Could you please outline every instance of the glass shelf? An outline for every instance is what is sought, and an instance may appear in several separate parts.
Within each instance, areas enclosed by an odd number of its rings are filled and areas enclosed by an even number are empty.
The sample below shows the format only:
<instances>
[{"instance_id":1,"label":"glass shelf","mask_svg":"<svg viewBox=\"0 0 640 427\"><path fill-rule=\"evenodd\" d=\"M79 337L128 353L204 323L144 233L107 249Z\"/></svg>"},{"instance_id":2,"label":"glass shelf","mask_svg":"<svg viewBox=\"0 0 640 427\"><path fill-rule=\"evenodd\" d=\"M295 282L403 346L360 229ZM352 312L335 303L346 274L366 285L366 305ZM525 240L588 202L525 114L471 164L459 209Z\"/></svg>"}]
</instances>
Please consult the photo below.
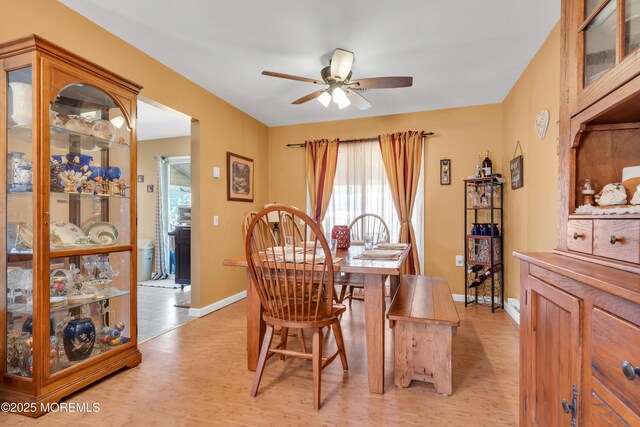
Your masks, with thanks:
<instances>
[{"instance_id":1,"label":"glass shelf","mask_svg":"<svg viewBox=\"0 0 640 427\"><path fill-rule=\"evenodd\" d=\"M117 199L128 200L131 198L128 196L124 196L104 194L73 193L61 192L50 192L50 196L53 200L53 198L62 200L67 199L74 197L78 197L97 200L106 199ZM13 191L11 192L7 192L8 197L32 197L32 191Z\"/></svg>"},{"instance_id":2,"label":"glass shelf","mask_svg":"<svg viewBox=\"0 0 640 427\"><path fill-rule=\"evenodd\" d=\"M54 147L61 148L68 148L70 141L69 136L71 136L79 138L80 146L83 151L106 151L112 148L120 148L129 149L130 147L126 142L111 141L101 138L76 132L59 126L50 126L51 133L50 134L51 142Z\"/></svg>"},{"instance_id":3,"label":"glass shelf","mask_svg":"<svg viewBox=\"0 0 640 427\"><path fill-rule=\"evenodd\" d=\"M110 295L106 295L101 298L93 299L90 301L80 303L68 304L62 306L50 307L50 313L59 312L72 309L78 307L89 304L95 303L120 297L131 293L128 291L123 291L119 290L115 293ZM25 304L17 304L15 305L10 305L7 307L7 311L17 315L32 315L32 306Z\"/></svg>"}]
</instances>

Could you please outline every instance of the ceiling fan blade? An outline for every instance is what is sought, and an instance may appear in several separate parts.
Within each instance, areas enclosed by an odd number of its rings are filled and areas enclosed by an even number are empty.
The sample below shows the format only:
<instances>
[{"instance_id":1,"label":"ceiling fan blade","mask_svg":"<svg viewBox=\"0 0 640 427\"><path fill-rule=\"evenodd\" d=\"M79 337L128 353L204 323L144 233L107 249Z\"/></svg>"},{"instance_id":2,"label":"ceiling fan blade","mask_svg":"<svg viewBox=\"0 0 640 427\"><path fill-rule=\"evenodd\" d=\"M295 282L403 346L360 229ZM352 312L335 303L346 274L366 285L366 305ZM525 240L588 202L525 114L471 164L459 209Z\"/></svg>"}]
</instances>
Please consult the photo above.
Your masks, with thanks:
<instances>
[{"instance_id":1,"label":"ceiling fan blade","mask_svg":"<svg viewBox=\"0 0 640 427\"><path fill-rule=\"evenodd\" d=\"M352 67L354 60L354 53L343 49L337 48L334 52L330 64L331 78L337 81L344 81L348 77Z\"/></svg>"},{"instance_id":2,"label":"ceiling fan blade","mask_svg":"<svg viewBox=\"0 0 640 427\"><path fill-rule=\"evenodd\" d=\"M292 104L301 104L317 98L322 95L325 91L326 90L318 90L292 102Z\"/></svg>"},{"instance_id":3,"label":"ceiling fan blade","mask_svg":"<svg viewBox=\"0 0 640 427\"><path fill-rule=\"evenodd\" d=\"M394 88L411 87L413 83L413 77L378 77L374 78L365 78L352 81L350 83L354 86L358 88L375 89L390 88Z\"/></svg>"},{"instance_id":4,"label":"ceiling fan blade","mask_svg":"<svg viewBox=\"0 0 640 427\"><path fill-rule=\"evenodd\" d=\"M274 72L267 71L263 71L261 74L266 76L270 76L280 78L288 79L292 80L312 83L317 84L326 84L322 81L321 81L309 78L292 75Z\"/></svg>"},{"instance_id":5,"label":"ceiling fan blade","mask_svg":"<svg viewBox=\"0 0 640 427\"><path fill-rule=\"evenodd\" d=\"M371 108L371 104L361 95L355 92L350 90L345 90L347 97L351 103L355 105L359 110L365 110L369 108Z\"/></svg>"}]
</instances>

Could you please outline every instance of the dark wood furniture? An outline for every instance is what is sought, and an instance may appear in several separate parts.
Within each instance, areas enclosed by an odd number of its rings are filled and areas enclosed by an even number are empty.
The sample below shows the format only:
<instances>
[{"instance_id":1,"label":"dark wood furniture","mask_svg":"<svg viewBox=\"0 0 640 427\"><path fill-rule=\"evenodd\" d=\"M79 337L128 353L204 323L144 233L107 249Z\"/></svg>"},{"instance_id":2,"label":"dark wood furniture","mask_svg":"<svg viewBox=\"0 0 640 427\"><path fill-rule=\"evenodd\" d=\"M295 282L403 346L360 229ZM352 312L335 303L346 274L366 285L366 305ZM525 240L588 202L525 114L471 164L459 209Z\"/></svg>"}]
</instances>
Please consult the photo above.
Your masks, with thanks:
<instances>
[{"instance_id":1,"label":"dark wood furniture","mask_svg":"<svg viewBox=\"0 0 640 427\"><path fill-rule=\"evenodd\" d=\"M596 180L600 186L621 180L623 167L640 165L640 35L631 32L640 16L635 12L640 6L639 0L563 1L561 25L561 60L558 245L554 253L516 253L521 260L521 350L520 425L640 425L640 382L636 368L640 362L640 214L582 214L579 186L583 179Z\"/></svg>"},{"instance_id":2,"label":"dark wood furniture","mask_svg":"<svg viewBox=\"0 0 640 427\"><path fill-rule=\"evenodd\" d=\"M337 257L342 258L339 262L334 263L334 273L342 272L362 274L364 278L365 288L365 301L364 305L367 364L369 392L384 394L385 326L386 305L385 300L385 281L389 277L392 295L396 292L400 279L400 268L405 261L409 248L403 251L401 257L396 260L368 260L354 258L363 251L363 246L352 246L347 250L337 250ZM265 331L265 324L262 318L262 309L259 296L252 283L251 278L247 269L246 283L247 291L247 364L249 370L255 371L257 363L262 337ZM241 256L223 260L224 266L247 268L246 256Z\"/></svg>"},{"instance_id":3,"label":"dark wood furniture","mask_svg":"<svg viewBox=\"0 0 640 427\"><path fill-rule=\"evenodd\" d=\"M451 354L452 334L459 325L460 321L448 284L444 277L404 275L387 314L391 328L394 328L394 382L396 386L408 387L412 380L424 381L433 383L438 393L452 395L452 365Z\"/></svg>"},{"instance_id":4,"label":"dark wood furniture","mask_svg":"<svg viewBox=\"0 0 640 427\"><path fill-rule=\"evenodd\" d=\"M490 305L492 312L499 308L504 308L504 264L503 260L504 234L503 220L504 216L503 207L503 183L492 177L487 178L464 179L465 200L464 209L465 255L464 271L465 277L465 306L473 303Z\"/></svg>"},{"instance_id":5,"label":"dark wood furniture","mask_svg":"<svg viewBox=\"0 0 640 427\"><path fill-rule=\"evenodd\" d=\"M313 369L313 408L319 411L321 404L321 371L339 356L344 370L348 370L347 360L339 317L345 310L344 306L333 304L333 260L325 238L321 230L309 216L294 208L276 205L267 208L257 214L252 221L247 232L246 251L251 278L259 297L264 312L263 317L266 324L266 330L251 391L251 397L256 396L267 359L273 355L289 356L312 360ZM277 212L279 216L286 212L295 224L299 220L304 222L304 235L309 237L301 242L300 250L289 250L282 246L277 246L272 234L267 231L268 223L261 220L270 212ZM303 345L299 352L287 348L288 328L313 330L312 353L307 353ZM331 356L323 357L323 327L331 327L336 343L337 349ZM277 346L271 347L275 327L281 328L282 340ZM272 237L265 239L265 235Z\"/></svg>"},{"instance_id":6,"label":"dark wood furniture","mask_svg":"<svg viewBox=\"0 0 640 427\"><path fill-rule=\"evenodd\" d=\"M137 341L136 260L136 186L131 184L136 175L136 101L140 86L35 35L0 45L0 150L2 157L0 164L0 244L4 254L0 258L0 270L6 279L6 271L20 269L31 272L32 280L24 278L23 283L33 283L32 299L25 293L13 302L7 295L9 280L0 279L0 402L21 402L25 415L38 416L47 407L41 404L56 402L88 385L124 367L134 367L142 361ZM91 299L59 305L50 300L50 292L71 295L73 283L51 280L50 275L58 268L70 270L74 264L84 276L81 291L87 286L101 283L89 263L91 259L104 270L108 266L120 272ZM31 165L32 187L17 188L6 180L7 155L13 152L22 152ZM114 233L101 234L91 241L80 237L89 225L117 229L118 235L114 242ZM23 104L14 102L12 110L7 101L18 94L17 87L29 90ZM62 172L75 172L85 178L61 186ZM76 234L71 238L52 237L51 232L60 233L61 227ZM15 110L17 104L27 106L24 111ZM77 127L83 119L92 125ZM102 340L108 330L112 339ZM75 126L68 126L73 116Z\"/></svg>"},{"instance_id":7,"label":"dark wood furniture","mask_svg":"<svg viewBox=\"0 0 640 427\"><path fill-rule=\"evenodd\" d=\"M168 233L175 237L175 283L180 284L182 289L183 287L191 284L190 274L191 270L191 227L176 226L173 232Z\"/></svg>"}]
</instances>

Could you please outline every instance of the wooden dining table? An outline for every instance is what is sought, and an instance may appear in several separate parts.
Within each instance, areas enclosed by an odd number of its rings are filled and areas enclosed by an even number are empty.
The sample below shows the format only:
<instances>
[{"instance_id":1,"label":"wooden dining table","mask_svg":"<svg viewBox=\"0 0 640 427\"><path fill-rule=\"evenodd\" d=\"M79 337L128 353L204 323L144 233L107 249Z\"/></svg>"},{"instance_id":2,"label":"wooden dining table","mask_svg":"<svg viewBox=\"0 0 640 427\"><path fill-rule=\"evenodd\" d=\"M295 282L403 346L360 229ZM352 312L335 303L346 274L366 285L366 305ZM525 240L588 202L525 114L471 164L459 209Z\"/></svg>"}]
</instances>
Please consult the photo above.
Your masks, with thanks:
<instances>
[{"instance_id":1,"label":"wooden dining table","mask_svg":"<svg viewBox=\"0 0 640 427\"><path fill-rule=\"evenodd\" d=\"M385 280L390 277L390 290L393 297L400 281L401 268L411 247L402 250L399 258L391 260L383 259L358 259L356 256L364 251L364 246L352 246L347 250L338 250L335 258L342 258L334 264L334 271L339 279L342 273L357 274L363 275L364 291L364 305L366 346L369 392L384 394L385 336L385 314L386 310L385 293ZM254 288L245 255L224 260L222 265L234 267L246 267L247 305L247 355L248 369L252 371L256 370L262 339L265 332L266 326L262 316L263 311L259 297Z\"/></svg>"}]
</instances>

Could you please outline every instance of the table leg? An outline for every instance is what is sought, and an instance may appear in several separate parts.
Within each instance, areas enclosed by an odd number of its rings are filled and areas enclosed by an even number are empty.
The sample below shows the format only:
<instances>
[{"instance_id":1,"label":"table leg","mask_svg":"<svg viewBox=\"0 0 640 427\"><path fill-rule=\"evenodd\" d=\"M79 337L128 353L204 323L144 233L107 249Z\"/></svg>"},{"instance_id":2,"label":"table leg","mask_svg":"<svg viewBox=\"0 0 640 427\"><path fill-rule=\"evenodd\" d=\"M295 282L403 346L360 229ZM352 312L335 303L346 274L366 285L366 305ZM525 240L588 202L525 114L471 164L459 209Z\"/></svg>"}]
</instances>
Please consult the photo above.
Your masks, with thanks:
<instances>
[{"instance_id":1,"label":"table leg","mask_svg":"<svg viewBox=\"0 0 640 427\"><path fill-rule=\"evenodd\" d=\"M364 274L364 293L366 344L368 368L368 377L369 391L375 393L384 394L384 380L385 320L385 313L386 309L384 284L386 277L382 275Z\"/></svg>"},{"instance_id":2,"label":"table leg","mask_svg":"<svg viewBox=\"0 0 640 427\"><path fill-rule=\"evenodd\" d=\"M399 287L400 279L401 275L390 275L389 279L390 281L390 300L393 301L393 299Z\"/></svg>"},{"instance_id":3,"label":"table leg","mask_svg":"<svg viewBox=\"0 0 640 427\"><path fill-rule=\"evenodd\" d=\"M247 358L248 368L251 372L256 370L259 356L261 343L265 332L266 326L262 316L262 308L259 296L254 287L249 270L248 268L246 272L247 304Z\"/></svg>"}]
</instances>

